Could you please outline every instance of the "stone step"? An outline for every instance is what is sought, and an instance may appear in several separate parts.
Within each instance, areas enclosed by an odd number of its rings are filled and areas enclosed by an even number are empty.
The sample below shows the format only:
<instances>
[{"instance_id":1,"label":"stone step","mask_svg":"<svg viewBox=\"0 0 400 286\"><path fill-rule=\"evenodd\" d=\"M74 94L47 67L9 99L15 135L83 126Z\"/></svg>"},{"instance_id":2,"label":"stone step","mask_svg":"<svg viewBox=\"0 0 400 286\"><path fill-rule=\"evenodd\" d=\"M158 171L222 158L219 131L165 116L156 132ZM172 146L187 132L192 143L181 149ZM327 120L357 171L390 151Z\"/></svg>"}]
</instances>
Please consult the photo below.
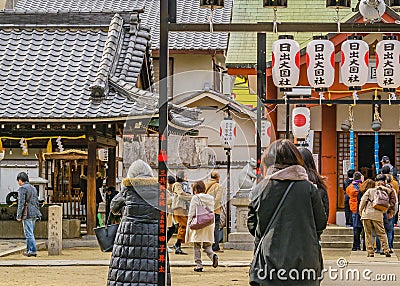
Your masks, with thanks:
<instances>
[{"instance_id":1,"label":"stone step","mask_svg":"<svg viewBox=\"0 0 400 286\"><path fill-rule=\"evenodd\" d=\"M324 248L338 248L351 249L353 245L353 243L351 242L325 242L321 241L321 247Z\"/></svg>"},{"instance_id":2,"label":"stone step","mask_svg":"<svg viewBox=\"0 0 400 286\"><path fill-rule=\"evenodd\" d=\"M353 235L327 235L323 234L321 237L321 241L324 242L352 242L353 240Z\"/></svg>"}]
</instances>

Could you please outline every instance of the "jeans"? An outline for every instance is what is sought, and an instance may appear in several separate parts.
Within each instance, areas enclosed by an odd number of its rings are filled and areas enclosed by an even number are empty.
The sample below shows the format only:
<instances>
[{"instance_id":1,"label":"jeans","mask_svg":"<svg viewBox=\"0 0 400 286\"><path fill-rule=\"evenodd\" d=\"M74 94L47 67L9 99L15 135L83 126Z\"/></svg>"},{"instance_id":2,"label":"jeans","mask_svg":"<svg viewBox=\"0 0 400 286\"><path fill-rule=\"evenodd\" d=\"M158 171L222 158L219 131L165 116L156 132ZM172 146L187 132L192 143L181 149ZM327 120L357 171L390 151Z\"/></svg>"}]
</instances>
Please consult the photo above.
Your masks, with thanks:
<instances>
[{"instance_id":1,"label":"jeans","mask_svg":"<svg viewBox=\"0 0 400 286\"><path fill-rule=\"evenodd\" d=\"M346 226L350 226L353 225L352 218L352 213L350 209L349 201L349 197L346 193L344 196L344 204L345 214L346 222Z\"/></svg>"},{"instance_id":2,"label":"jeans","mask_svg":"<svg viewBox=\"0 0 400 286\"><path fill-rule=\"evenodd\" d=\"M394 233L393 219L388 219L388 228L386 229L385 230L387 236L389 248L392 249L393 249L393 245ZM379 239L377 236L376 241L376 249L380 251L381 249L381 244Z\"/></svg>"},{"instance_id":3,"label":"jeans","mask_svg":"<svg viewBox=\"0 0 400 286\"><path fill-rule=\"evenodd\" d=\"M215 214L215 220L214 237L214 244L212 246L213 251L221 250L220 249L219 244L219 240L220 222L220 216L219 214Z\"/></svg>"},{"instance_id":4,"label":"jeans","mask_svg":"<svg viewBox=\"0 0 400 286\"><path fill-rule=\"evenodd\" d=\"M357 213L353 213L352 215L353 223L353 248L354 250L361 249L361 245L360 236L363 228L358 226L357 223Z\"/></svg>"},{"instance_id":5,"label":"jeans","mask_svg":"<svg viewBox=\"0 0 400 286\"><path fill-rule=\"evenodd\" d=\"M36 243L34 235L34 230L36 219L37 218L30 218L28 219L22 220L23 224L24 234L26 239L27 251L29 253L36 253L37 251L36 247Z\"/></svg>"}]
</instances>

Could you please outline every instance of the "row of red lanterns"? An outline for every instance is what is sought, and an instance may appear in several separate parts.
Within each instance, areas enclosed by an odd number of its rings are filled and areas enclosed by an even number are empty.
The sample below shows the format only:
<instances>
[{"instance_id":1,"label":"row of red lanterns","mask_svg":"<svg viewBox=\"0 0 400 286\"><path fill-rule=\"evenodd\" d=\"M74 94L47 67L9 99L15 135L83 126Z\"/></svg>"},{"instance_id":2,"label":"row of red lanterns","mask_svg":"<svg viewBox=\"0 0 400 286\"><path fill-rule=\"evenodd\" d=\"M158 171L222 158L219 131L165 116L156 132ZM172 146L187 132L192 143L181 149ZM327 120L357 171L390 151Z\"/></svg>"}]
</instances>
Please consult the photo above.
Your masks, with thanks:
<instances>
[{"instance_id":1,"label":"row of red lanterns","mask_svg":"<svg viewBox=\"0 0 400 286\"><path fill-rule=\"evenodd\" d=\"M325 37L319 36L313 39L307 46L306 57L308 84L317 91L326 91L334 84L335 70L335 49L333 43ZM272 44L272 73L274 84L283 91L289 90L293 87L297 86L300 74L300 45L290 36L281 36ZM367 43L363 41L361 36L351 36L342 44L341 51L341 63L340 67L342 82L352 90L359 90L368 81L369 47ZM400 85L400 76L394 76L400 74L400 43L395 36L384 36L382 41L379 42L376 47L376 75L378 85L388 92L394 92Z\"/></svg>"}]
</instances>

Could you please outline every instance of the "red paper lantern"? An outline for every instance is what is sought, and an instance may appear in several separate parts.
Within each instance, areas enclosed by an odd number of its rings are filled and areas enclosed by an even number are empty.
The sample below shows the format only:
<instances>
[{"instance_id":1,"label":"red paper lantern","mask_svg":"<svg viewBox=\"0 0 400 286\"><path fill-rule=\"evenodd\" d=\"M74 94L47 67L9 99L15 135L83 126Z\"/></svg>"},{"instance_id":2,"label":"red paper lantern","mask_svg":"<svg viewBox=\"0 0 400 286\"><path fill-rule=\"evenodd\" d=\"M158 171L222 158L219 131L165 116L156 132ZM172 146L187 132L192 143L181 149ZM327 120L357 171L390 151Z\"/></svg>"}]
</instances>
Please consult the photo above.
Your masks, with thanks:
<instances>
[{"instance_id":1,"label":"red paper lantern","mask_svg":"<svg viewBox=\"0 0 400 286\"><path fill-rule=\"evenodd\" d=\"M272 74L274 85L278 87L282 90L289 90L293 87L297 86L299 80L300 72L300 47L298 43L293 40L293 36L289 36L280 36L278 40L273 43L272 48Z\"/></svg>"},{"instance_id":2,"label":"red paper lantern","mask_svg":"<svg viewBox=\"0 0 400 286\"><path fill-rule=\"evenodd\" d=\"M350 36L347 41L342 44L341 52L342 56L341 65L340 72L341 70L341 78L344 84L349 87L350 90L359 90L363 85L367 83L368 77L369 50L368 44L364 41L363 41L361 36Z\"/></svg>"},{"instance_id":3,"label":"red paper lantern","mask_svg":"<svg viewBox=\"0 0 400 286\"><path fill-rule=\"evenodd\" d=\"M395 36L384 36L382 41L379 42L376 47L376 73L377 81L378 85L388 91L394 92L400 85L400 43Z\"/></svg>"},{"instance_id":4,"label":"red paper lantern","mask_svg":"<svg viewBox=\"0 0 400 286\"><path fill-rule=\"evenodd\" d=\"M327 91L327 89L333 85L335 76L335 63L334 58L335 52L335 48L332 42L325 37L321 37L317 36L307 46L306 57L307 71L307 75L310 86L319 91Z\"/></svg>"},{"instance_id":5,"label":"red paper lantern","mask_svg":"<svg viewBox=\"0 0 400 286\"><path fill-rule=\"evenodd\" d=\"M292 112L292 132L294 137L296 138L303 139L307 137L309 133L310 129L310 109L306 107L295 107Z\"/></svg>"}]
</instances>

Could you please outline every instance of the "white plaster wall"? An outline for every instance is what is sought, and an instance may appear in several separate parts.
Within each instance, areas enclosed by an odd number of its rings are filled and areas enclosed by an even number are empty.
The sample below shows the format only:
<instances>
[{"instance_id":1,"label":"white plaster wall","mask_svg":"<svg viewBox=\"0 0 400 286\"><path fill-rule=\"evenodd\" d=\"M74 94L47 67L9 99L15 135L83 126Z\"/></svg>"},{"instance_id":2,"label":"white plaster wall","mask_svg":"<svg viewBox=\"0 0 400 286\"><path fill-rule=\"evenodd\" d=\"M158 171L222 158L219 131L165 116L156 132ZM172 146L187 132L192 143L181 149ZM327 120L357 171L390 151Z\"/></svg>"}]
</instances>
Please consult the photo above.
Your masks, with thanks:
<instances>
[{"instance_id":1,"label":"white plaster wall","mask_svg":"<svg viewBox=\"0 0 400 286\"><path fill-rule=\"evenodd\" d=\"M237 135L235 145L232 149L231 154L231 161L246 161L251 158L255 158L256 151L255 136L254 134L255 130L255 123L247 116L241 114L241 117L233 116L231 117L237 122ZM219 134L220 122L224 119L225 113L221 112L216 113L216 110L202 110L202 116L205 120L203 124L198 129L200 133L199 136L208 137L208 146L211 152L216 153L216 161L225 161L226 157L225 150L221 147L221 143Z\"/></svg>"},{"instance_id":2,"label":"white plaster wall","mask_svg":"<svg viewBox=\"0 0 400 286\"><path fill-rule=\"evenodd\" d=\"M212 88L214 79L212 69L212 60L211 55L199 55L181 54L173 55L174 62L174 66L173 70L174 74L173 79L173 88L174 96L185 92L203 90L206 83Z\"/></svg>"}]
</instances>

